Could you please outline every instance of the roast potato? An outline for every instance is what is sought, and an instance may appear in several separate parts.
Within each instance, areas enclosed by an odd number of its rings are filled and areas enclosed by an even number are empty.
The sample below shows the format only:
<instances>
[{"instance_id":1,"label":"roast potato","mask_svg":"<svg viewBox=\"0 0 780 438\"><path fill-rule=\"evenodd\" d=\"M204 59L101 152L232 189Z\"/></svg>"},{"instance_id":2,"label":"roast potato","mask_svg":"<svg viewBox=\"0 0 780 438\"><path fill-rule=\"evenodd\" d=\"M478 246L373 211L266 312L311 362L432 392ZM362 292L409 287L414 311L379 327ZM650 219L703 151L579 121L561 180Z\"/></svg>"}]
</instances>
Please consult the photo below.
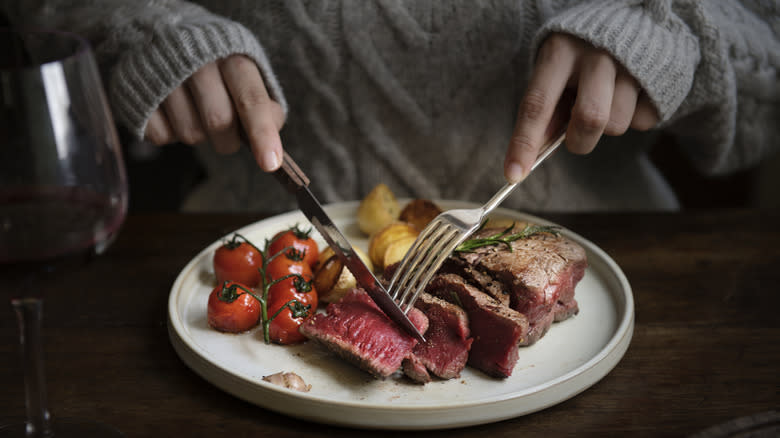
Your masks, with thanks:
<instances>
[{"instance_id":1,"label":"roast potato","mask_svg":"<svg viewBox=\"0 0 780 438\"><path fill-rule=\"evenodd\" d=\"M426 225L443 211L433 202L427 199L414 199L409 202L401 211L399 215L399 220L413 224L420 230L424 229Z\"/></svg>"},{"instance_id":2,"label":"roast potato","mask_svg":"<svg viewBox=\"0 0 780 438\"><path fill-rule=\"evenodd\" d=\"M379 270L384 270L385 266L384 262L386 250L393 242L410 237L415 240L420 230L410 223L397 221L389 224L372 234L369 241L368 252L369 257L375 268Z\"/></svg>"},{"instance_id":3,"label":"roast potato","mask_svg":"<svg viewBox=\"0 0 780 438\"><path fill-rule=\"evenodd\" d=\"M314 286L317 291L319 300L323 302L336 302L350 290L356 287L356 280L352 273L346 268L338 257L330 247L326 247L320 254L317 268L314 274ZM365 252L356 247L354 249L356 253L366 265L369 270L373 270L372 262Z\"/></svg>"},{"instance_id":4,"label":"roast potato","mask_svg":"<svg viewBox=\"0 0 780 438\"><path fill-rule=\"evenodd\" d=\"M367 235L371 235L388 224L397 220L400 213L400 206L395 196L386 184L380 183L371 190L361 202L358 208L357 215L357 222L361 231Z\"/></svg>"},{"instance_id":5,"label":"roast potato","mask_svg":"<svg viewBox=\"0 0 780 438\"><path fill-rule=\"evenodd\" d=\"M343 264L339 258L334 254L332 250L328 248L327 253L321 253L317 267L314 273L313 284L318 293L318 298L322 301L329 301L327 298L338 281L343 269Z\"/></svg>"},{"instance_id":6,"label":"roast potato","mask_svg":"<svg viewBox=\"0 0 780 438\"><path fill-rule=\"evenodd\" d=\"M401 261L416 240L416 236L405 236L391 242L387 247L384 253L383 260L383 269L393 264Z\"/></svg>"}]
</instances>

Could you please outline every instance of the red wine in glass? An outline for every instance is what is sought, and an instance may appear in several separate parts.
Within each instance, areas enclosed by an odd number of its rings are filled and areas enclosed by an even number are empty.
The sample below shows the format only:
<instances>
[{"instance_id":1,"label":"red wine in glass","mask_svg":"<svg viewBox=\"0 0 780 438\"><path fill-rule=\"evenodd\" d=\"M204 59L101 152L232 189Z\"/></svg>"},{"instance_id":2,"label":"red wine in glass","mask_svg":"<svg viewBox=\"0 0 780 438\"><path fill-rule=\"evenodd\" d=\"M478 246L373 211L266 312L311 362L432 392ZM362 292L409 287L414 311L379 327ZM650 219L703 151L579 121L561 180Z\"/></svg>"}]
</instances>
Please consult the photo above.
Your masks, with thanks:
<instances>
[{"instance_id":1,"label":"red wine in glass","mask_svg":"<svg viewBox=\"0 0 780 438\"><path fill-rule=\"evenodd\" d=\"M117 135L90 46L82 37L64 32L0 29L0 288L11 303L18 318L25 393L26 420L8 424L0 424L0 436L66 437L71 436L123 436L118 431L94 419L64 419L50 414L47 400L41 338L42 303L48 289L56 284L57 274L74 269L88 269L85 261L102 253L112 242L125 218L127 207L127 184Z\"/></svg>"},{"instance_id":2,"label":"red wine in glass","mask_svg":"<svg viewBox=\"0 0 780 438\"><path fill-rule=\"evenodd\" d=\"M76 187L69 188L55 187L22 187L11 189L0 189L0 276L18 278L22 285L42 275L51 275L62 269L77 268L92 257L101 254L109 245L117 233L124 217L124 207L121 200ZM11 290L13 299L40 294L41 290L25 287Z\"/></svg>"}]
</instances>

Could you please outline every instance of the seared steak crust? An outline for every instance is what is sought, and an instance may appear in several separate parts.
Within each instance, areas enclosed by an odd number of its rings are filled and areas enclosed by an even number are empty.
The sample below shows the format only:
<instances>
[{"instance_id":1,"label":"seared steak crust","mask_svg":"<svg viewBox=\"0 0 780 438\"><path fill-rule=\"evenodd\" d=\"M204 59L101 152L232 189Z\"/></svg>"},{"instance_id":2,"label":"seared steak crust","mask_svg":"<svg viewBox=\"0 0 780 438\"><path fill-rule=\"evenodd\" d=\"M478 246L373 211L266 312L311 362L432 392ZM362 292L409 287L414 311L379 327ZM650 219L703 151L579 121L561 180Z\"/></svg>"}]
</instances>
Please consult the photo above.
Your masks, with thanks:
<instances>
[{"instance_id":1,"label":"seared steak crust","mask_svg":"<svg viewBox=\"0 0 780 438\"><path fill-rule=\"evenodd\" d=\"M584 274L587 263L585 251L581 246L564 237L546 233L540 233L511 243L511 251L503 245L496 245L479 248L470 253L457 253L452 258L459 259L454 265L470 266L501 283L503 287L510 295L509 306L527 317L531 326L531 334L523 344L529 345L535 342L547 331L554 320L560 320L577 313L577 305L574 299L574 287ZM498 233L501 229L484 229L473 237L484 237ZM519 232L522 228L517 228L512 232Z\"/></svg>"},{"instance_id":2,"label":"seared steak crust","mask_svg":"<svg viewBox=\"0 0 780 438\"><path fill-rule=\"evenodd\" d=\"M471 264L466 263L462 257L453 256L447 259L439 272L444 273L455 273L463 277L466 281L492 297L498 301L504 306L510 306L510 295L503 283L498 281L488 273Z\"/></svg>"}]
</instances>

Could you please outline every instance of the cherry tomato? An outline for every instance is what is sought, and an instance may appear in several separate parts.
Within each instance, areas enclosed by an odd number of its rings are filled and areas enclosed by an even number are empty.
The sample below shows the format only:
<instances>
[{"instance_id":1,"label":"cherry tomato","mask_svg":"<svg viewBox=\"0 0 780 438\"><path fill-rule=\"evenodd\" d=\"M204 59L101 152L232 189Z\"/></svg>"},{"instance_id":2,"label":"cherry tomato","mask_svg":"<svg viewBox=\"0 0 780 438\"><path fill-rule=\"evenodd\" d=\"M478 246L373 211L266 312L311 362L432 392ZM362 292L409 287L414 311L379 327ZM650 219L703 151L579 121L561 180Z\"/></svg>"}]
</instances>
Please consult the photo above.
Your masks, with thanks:
<instances>
[{"instance_id":1,"label":"cherry tomato","mask_svg":"<svg viewBox=\"0 0 780 438\"><path fill-rule=\"evenodd\" d=\"M282 253L278 253L270 258L265 269L266 277L266 281L270 283L272 281L283 277L290 274L297 274L306 275L310 277L314 275L310 266L304 260L302 252L295 249L288 249Z\"/></svg>"},{"instance_id":2,"label":"cherry tomato","mask_svg":"<svg viewBox=\"0 0 780 438\"><path fill-rule=\"evenodd\" d=\"M255 246L245 241L239 241L235 234L232 239L226 242L215 251L213 259L214 270L217 280L217 284L220 285L226 281L231 281L241 283L250 287L255 287L259 285L261 279L261 275L259 269L262 265L262 255Z\"/></svg>"},{"instance_id":3,"label":"cherry tomato","mask_svg":"<svg viewBox=\"0 0 780 438\"><path fill-rule=\"evenodd\" d=\"M275 254L287 247L293 247L304 254L304 261L309 267L313 268L317 262L319 255L319 250L315 240L310 236L311 229L305 230L301 230L297 225L279 233L274 236L268 249L268 254L271 255Z\"/></svg>"},{"instance_id":4,"label":"cherry tomato","mask_svg":"<svg viewBox=\"0 0 780 438\"><path fill-rule=\"evenodd\" d=\"M269 327L270 341L281 344L291 344L303 342L306 338L298 332L298 328L304 321L316 311L318 304L318 295L313 286L312 275L308 273L287 278L271 285L268 295L268 315L271 319ZM279 309L282 309L278 314Z\"/></svg>"},{"instance_id":5,"label":"cherry tomato","mask_svg":"<svg viewBox=\"0 0 780 438\"><path fill-rule=\"evenodd\" d=\"M317 309L318 303L318 294L313 284L313 275L309 272L293 276L280 281L271 285L269 289L268 298L269 303L273 303L281 301L288 301L294 299L305 305L310 305L312 314ZM279 306L284 304L280 302Z\"/></svg>"},{"instance_id":6,"label":"cherry tomato","mask_svg":"<svg viewBox=\"0 0 780 438\"><path fill-rule=\"evenodd\" d=\"M298 330L301 324L313 314L312 310L305 305L297 301L292 301L282 298L271 302L268 309L269 317L272 317L269 326L269 333L271 342L284 345L300 343L307 339ZM276 314L283 306L286 307Z\"/></svg>"},{"instance_id":7,"label":"cherry tomato","mask_svg":"<svg viewBox=\"0 0 780 438\"><path fill-rule=\"evenodd\" d=\"M257 325L261 316L261 302L245 291L252 289L245 285L233 282L226 282L215 287L209 296L207 310L208 325L219 331L234 333L238 333L246 331Z\"/></svg>"}]
</instances>

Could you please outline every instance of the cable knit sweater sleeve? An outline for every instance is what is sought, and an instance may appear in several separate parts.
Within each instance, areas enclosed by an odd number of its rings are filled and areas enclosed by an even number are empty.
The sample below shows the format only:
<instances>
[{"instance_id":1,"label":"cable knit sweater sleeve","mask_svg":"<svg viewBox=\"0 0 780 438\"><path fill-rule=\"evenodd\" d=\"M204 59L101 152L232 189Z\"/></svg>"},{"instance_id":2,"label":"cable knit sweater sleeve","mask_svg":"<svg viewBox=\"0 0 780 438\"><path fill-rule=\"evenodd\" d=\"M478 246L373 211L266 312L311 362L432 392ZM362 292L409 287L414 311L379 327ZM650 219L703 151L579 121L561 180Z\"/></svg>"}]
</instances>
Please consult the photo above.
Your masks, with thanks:
<instances>
[{"instance_id":1,"label":"cable knit sweater sleeve","mask_svg":"<svg viewBox=\"0 0 780 438\"><path fill-rule=\"evenodd\" d=\"M778 148L780 84L777 74L780 63L780 43L778 39L778 5L772 2L739 2L731 0L710 1L684 0L603 0L583 2L572 6L567 2L558 2L558 8L548 8L549 16L536 35L533 47L537 48L551 31L575 35L610 53L635 77L658 111L662 120L661 127L676 135L696 166L705 173L720 174L753 165Z\"/></svg>"},{"instance_id":2,"label":"cable knit sweater sleeve","mask_svg":"<svg viewBox=\"0 0 780 438\"><path fill-rule=\"evenodd\" d=\"M270 95L287 111L287 105L280 86L272 71L265 52L253 33L239 23L211 13L203 8L185 1L173 0L161 0L146 2L142 5L135 1L113 0L88 1L78 0L27 0L23 2L10 2L14 6L5 8L15 22L73 31L86 35L94 45L98 60L107 82L107 87L115 119L138 138L142 138L150 115L170 93L203 65L233 54L243 54L254 60L260 69Z\"/></svg>"}]
</instances>

